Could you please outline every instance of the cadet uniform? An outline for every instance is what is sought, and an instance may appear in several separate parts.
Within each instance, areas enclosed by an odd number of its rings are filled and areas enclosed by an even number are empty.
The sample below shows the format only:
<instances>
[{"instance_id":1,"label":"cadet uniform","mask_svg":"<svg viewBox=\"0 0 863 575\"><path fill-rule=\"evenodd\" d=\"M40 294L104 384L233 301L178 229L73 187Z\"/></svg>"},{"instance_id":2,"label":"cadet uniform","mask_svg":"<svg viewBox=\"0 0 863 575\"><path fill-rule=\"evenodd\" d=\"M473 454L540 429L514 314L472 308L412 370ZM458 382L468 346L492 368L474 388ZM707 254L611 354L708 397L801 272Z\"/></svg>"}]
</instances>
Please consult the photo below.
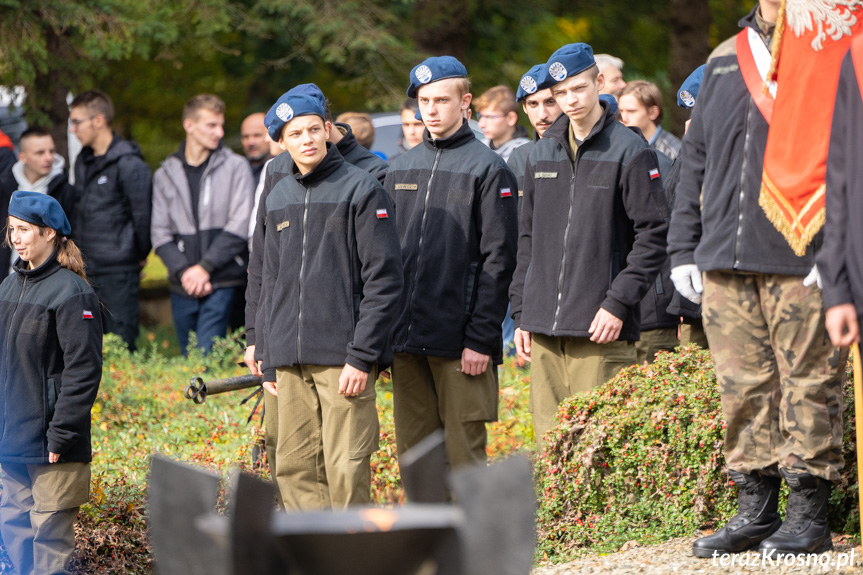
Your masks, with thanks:
<instances>
[{"instance_id":1,"label":"cadet uniform","mask_svg":"<svg viewBox=\"0 0 863 575\"><path fill-rule=\"evenodd\" d=\"M713 355L726 424L725 457L731 477L740 489L740 513L718 532L694 543L694 554L701 556L742 551L760 543L761 550L789 549L788 541L800 541L800 552L819 552L831 545L825 512L813 525L820 524L818 534L794 534L802 507L818 509L844 464L842 453L842 383L848 351L832 347L826 333L821 292L815 285L804 285L803 279L815 265L815 248L822 238L818 237L799 258L766 216L758 201L769 125L749 93L735 53L710 59L683 149L680 182L677 188L669 241L675 284L683 296L697 299L703 272L703 321ZM781 524L777 509L781 473L790 487L787 528L776 533ZM761 20L756 7L740 24L754 29L769 46L773 26Z\"/></svg>"},{"instance_id":2,"label":"cadet uniform","mask_svg":"<svg viewBox=\"0 0 863 575\"><path fill-rule=\"evenodd\" d=\"M639 303L654 280L664 259L667 207L661 184L656 154L643 138L618 122L606 102L595 102L603 114L584 141L576 142L567 114L561 114L529 153L524 182L524 194L520 207L518 261L510 291L512 314L519 329L532 335L532 373L530 402L536 438L541 447L543 435L552 427L559 403L569 396L595 388L614 376L620 369L636 362L635 344L640 332ZM572 43L553 54L547 63L550 71L547 88L596 66L590 46ZM602 344L590 341L590 326L601 307L623 323L617 340Z\"/></svg>"},{"instance_id":3,"label":"cadet uniform","mask_svg":"<svg viewBox=\"0 0 863 575\"><path fill-rule=\"evenodd\" d=\"M369 174L345 162L334 145L328 143L325 157L310 171L303 175L287 153L275 158L268 169L255 229L250 285L261 285L258 299L249 299L247 317L254 318L254 325L248 327L247 338L261 360L265 382L278 382L278 432L276 478L286 509L312 509L370 502L370 455L377 447L379 433L374 386L377 370L389 365L392 357L389 336L402 288L402 268L391 203L378 182ZM272 138L279 139L285 124L297 116L312 115L324 117L323 106L311 96L284 94L265 117ZM339 378L345 364L370 374L364 391L353 397L339 394Z\"/></svg>"},{"instance_id":4,"label":"cadet uniform","mask_svg":"<svg viewBox=\"0 0 863 575\"><path fill-rule=\"evenodd\" d=\"M477 140L466 120L452 136L434 140L426 128L423 142L398 157L389 168L385 185L395 205L404 266L404 297L393 332L395 356L393 364L395 432L400 455L437 429L445 429L448 462L453 466L486 461L486 422L497 420L498 379L496 366L502 361L501 325L507 306L506 293L515 263L517 206L515 178L501 157ZM452 57L430 58L412 70L408 97L414 97L421 86L441 80L466 77L466 69ZM461 372L461 359L466 348L491 357L486 370L477 376Z\"/></svg>"}]
</instances>

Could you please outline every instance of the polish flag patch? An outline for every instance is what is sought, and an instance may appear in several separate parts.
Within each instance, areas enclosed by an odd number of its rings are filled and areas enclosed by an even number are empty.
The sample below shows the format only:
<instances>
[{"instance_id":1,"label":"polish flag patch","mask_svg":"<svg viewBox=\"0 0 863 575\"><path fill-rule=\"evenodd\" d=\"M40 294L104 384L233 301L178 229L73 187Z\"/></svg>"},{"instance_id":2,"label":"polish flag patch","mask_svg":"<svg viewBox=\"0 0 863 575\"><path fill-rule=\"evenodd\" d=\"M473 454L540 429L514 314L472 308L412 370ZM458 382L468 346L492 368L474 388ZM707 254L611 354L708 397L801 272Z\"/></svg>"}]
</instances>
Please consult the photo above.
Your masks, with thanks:
<instances>
[{"instance_id":1,"label":"polish flag patch","mask_svg":"<svg viewBox=\"0 0 863 575\"><path fill-rule=\"evenodd\" d=\"M388 213L386 209L380 209L376 210L376 215L378 219L387 219L388 217Z\"/></svg>"},{"instance_id":2,"label":"polish flag patch","mask_svg":"<svg viewBox=\"0 0 863 575\"><path fill-rule=\"evenodd\" d=\"M512 193L510 188L504 188L500 189L500 197L504 198L508 197L512 197Z\"/></svg>"},{"instance_id":3,"label":"polish flag patch","mask_svg":"<svg viewBox=\"0 0 863 575\"><path fill-rule=\"evenodd\" d=\"M82 319L87 320L91 320L93 319L93 315L92 311L88 310L83 310L83 314Z\"/></svg>"},{"instance_id":4,"label":"polish flag patch","mask_svg":"<svg viewBox=\"0 0 863 575\"><path fill-rule=\"evenodd\" d=\"M659 179L660 175L660 174L658 169L654 168L649 171L649 176L651 180Z\"/></svg>"}]
</instances>

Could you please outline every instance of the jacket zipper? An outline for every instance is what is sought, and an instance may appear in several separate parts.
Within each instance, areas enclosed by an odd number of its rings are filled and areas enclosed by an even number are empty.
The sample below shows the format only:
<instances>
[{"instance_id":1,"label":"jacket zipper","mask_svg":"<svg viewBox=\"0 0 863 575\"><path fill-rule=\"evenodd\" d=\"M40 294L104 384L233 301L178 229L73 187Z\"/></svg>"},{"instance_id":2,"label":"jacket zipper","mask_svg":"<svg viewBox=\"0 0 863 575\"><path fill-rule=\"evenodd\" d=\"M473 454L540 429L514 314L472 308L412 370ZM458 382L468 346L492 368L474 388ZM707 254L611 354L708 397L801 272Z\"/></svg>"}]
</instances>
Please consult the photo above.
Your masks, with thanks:
<instances>
[{"instance_id":1,"label":"jacket zipper","mask_svg":"<svg viewBox=\"0 0 863 575\"><path fill-rule=\"evenodd\" d=\"M27 277L24 276L21 291L10 321L6 336L6 343L4 367L4 405L3 409L4 413L2 433L0 431L0 438L5 437L6 426L8 421L7 408L9 404L5 395L8 388L8 360L11 356L10 347L12 326L15 326L15 317L19 308L26 288L27 281Z\"/></svg>"},{"instance_id":2,"label":"jacket zipper","mask_svg":"<svg viewBox=\"0 0 863 575\"><path fill-rule=\"evenodd\" d=\"M739 251L742 234L743 204L744 196L744 180L746 172L749 142L750 141L749 120L751 112L752 100L750 99L747 108L747 113L745 123L745 130L743 156L739 182L738 211L738 216L737 229L734 246L734 258L733 269L738 269L740 265L739 259Z\"/></svg>"},{"instance_id":3,"label":"jacket zipper","mask_svg":"<svg viewBox=\"0 0 863 575\"><path fill-rule=\"evenodd\" d=\"M578 155L578 149L575 153L575 158L572 163L572 171L570 185L570 202L564 236L559 277L557 298L552 329L552 335L556 335L561 305L563 284L565 271L566 259L566 249L568 241L568 236L571 224L574 199L576 171L576 167Z\"/></svg>"},{"instance_id":4,"label":"jacket zipper","mask_svg":"<svg viewBox=\"0 0 863 575\"><path fill-rule=\"evenodd\" d=\"M439 147L436 152L435 158L431 172L427 184L427 188L424 200L423 212L421 220L420 233L418 241L416 267L414 282L411 286L408 300L410 307L408 328L404 343L406 344L412 331L413 319L413 293L419 278L420 267L420 263L422 252L424 232L432 182L437 168L442 151Z\"/></svg>"},{"instance_id":5,"label":"jacket zipper","mask_svg":"<svg viewBox=\"0 0 863 575\"><path fill-rule=\"evenodd\" d=\"M307 186L305 196L302 229L303 238L302 239L302 249L301 262L299 274L299 282L298 295L299 305L297 323L297 360L298 364L302 364L301 355L301 336L302 322L303 300L303 286L304 268L306 256L307 236L307 226L310 197L310 192L311 188Z\"/></svg>"}]
</instances>

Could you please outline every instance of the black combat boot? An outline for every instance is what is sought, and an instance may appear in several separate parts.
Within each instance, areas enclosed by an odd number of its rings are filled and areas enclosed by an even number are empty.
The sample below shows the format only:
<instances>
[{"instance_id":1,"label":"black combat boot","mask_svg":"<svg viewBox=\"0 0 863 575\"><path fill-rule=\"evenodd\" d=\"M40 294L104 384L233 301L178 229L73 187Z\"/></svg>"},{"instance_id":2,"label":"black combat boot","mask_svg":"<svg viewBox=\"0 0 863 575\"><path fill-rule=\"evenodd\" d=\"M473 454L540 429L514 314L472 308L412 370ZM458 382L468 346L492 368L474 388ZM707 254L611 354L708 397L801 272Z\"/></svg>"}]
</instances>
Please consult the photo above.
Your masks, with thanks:
<instances>
[{"instance_id":1,"label":"black combat boot","mask_svg":"<svg viewBox=\"0 0 863 575\"><path fill-rule=\"evenodd\" d=\"M764 476L757 473L749 475L729 470L730 477L738 487L738 513L721 529L713 534L694 541L693 552L696 557L708 558L724 554L741 552L755 547L778 530L781 524L781 519L777 511L781 481L779 477Z\"/></svg>"},{"instance_id":2,"label":"black combat boot","mask_svg":"<svg viewBox=\"0 0 863 575\"><path fill-rule=\"evenodd\" d=\"M827 521L827 502L832 486L831 482L807 473L788 473L783 468L781 472L791 491L788 500L785 520L779 530L760 544L759 551L763 554L775 555L821 553L832 549L833 545Z\"/></svg>"}]
</instances>

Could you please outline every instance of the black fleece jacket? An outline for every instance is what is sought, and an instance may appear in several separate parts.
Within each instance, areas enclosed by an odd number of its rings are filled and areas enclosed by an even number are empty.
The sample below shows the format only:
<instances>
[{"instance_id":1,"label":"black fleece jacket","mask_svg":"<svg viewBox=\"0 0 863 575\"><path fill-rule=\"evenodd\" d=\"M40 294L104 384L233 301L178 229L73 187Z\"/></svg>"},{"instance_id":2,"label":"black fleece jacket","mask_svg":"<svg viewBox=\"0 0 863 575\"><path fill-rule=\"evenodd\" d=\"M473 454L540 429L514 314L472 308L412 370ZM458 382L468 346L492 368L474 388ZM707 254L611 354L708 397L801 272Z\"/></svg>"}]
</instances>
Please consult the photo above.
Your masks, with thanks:
<instances>
[{"instance_id":1,"label":"black fleece jacket","mask_svg":"<svg viewBox=\"0 0 863 575\"><path fill-rule=\"evenodd\" d=\"M95 157L92 148L84 147L75 162L76 199L72 213L68 214L72 228L72 235L82 252L90 275L141 270L140 262L145 261L151 249L150 232L152 201L152 172L144 161L138 146L115 135L106 153Z\"/></svg>"},{"instance_id":2,"label":"black fleece jacket","mask_svg":"<svg viewBox=\"0 0 863 575\"><path fill-rule=\"evenodd\" d=\"M286 153L274 159L267 171L264 192L257 216L247 298L247 344L256 346L256 356L263 361L264 381L275 381L275 368L303 364L340 366L346 363L367 372L374 366L385 368L392 360L391 331L402 289L402 267L392 205L380 184L366 172L344 161L335 146L327 144L327 154L319 165L303 176Z\"/></svg>"},{"instance_id":3,"label":"black fleece jacket","mask_svg":"<svg viewBox=\"0 0 863 575\"><path fill-rule=\"evenodd\" d=\"M352 131L351 126L345 123L334 123L334 129L340 130L344 135L336 145L339 152L347 163L351 164L369 173L377 179L382 185L384 181L388 166L385 161L364 147L360 145Z\"/></svg>"},{"instance_id":4,"label":"black fleece jacket","mask_svg":"<svg viewBox=\"0 0 863 575\"><path fill-rule=\"evenodd\" d=\"M87 462L91 460L90 429L90 412L98 391L102 372L102 331L98 299L87 283L75 274L59 265L54 254L36 270L25 270L26 263L19 261L15 272L0 283L0 347L3 351L0 370L0 392L3 398L0 429L0 463L33 464L48 463L48 452L61 454L60 462Z\"/></svg>"},{"instance_id":5,"label":"black fleece jacket","mask_svg":"<svg viewBox=\"0 0 863 575\"><path fill-rule=\"evenodd\" d=\"M807 275L815 263L815 255L823 239L822 233L817 234L803 257L798 257L769 220L759 204L764 157L769 126L748 91L735 53L714 58L708 62L689 129L682 140L680 180L675 193L675 204L668 237L668 248L673 267L695 263L700 271L723 270L803 276ZM758 29L755 16L756 7L739 25Z\"/></svg>"},{"instance_id":6,"label":"black fleece jacket","mask_svg":"<svg viewBox=\"0 0 863 575\"><path fill-rule=\"evenodd\" d=\"M514 176L501 157L477 139L465 121L455 134L445 139L433 140L426 129L424 141L395 160L388 170L385 186L395 204L404 265L404 296L399 318L394 330L394 351L441 357L459 358L465 347L490 356L499 364L501 360L501 323L506 314L507 302L506 294L515 264L517 213L517 184Z\"/></svg>"},{"instance_id":7,"label":"black fleece jacket","mask_svg":"<svg viewBox=\"0 0 863 575\"><path fill-rule=\"evenodd\" d=\"M658 170L657 156L642 137L618 122L604 103L603 116L578 148L573 163L569 140L570 120L562 114L531 150L526 168L519 224L518 265L510 288L511 312L517 326L525 331L554 336L590 337L588 330L598 310L602 308L624 322L619 340L638 340L640 332L640 302L654 281L665 257L667 222L667 206Z\"/></svg>"},{"instance_id":8,"label":"black fleece jacket","mask_svg":"<svg viewBox=\"0 0 863 575\"><path fill-rule=\"evenodd\" d=\"M859 186L863 180L863 163L858 155L863 148L863 99L852 56L849 51L842 62L835 104L827 165L826 186L826 222L824 226L824 244L818 255L818 268L823 281L824 308L850 303L855 305L859 320L863 325L863 224L863 195Z\"/></svg>"}]
</instances>

